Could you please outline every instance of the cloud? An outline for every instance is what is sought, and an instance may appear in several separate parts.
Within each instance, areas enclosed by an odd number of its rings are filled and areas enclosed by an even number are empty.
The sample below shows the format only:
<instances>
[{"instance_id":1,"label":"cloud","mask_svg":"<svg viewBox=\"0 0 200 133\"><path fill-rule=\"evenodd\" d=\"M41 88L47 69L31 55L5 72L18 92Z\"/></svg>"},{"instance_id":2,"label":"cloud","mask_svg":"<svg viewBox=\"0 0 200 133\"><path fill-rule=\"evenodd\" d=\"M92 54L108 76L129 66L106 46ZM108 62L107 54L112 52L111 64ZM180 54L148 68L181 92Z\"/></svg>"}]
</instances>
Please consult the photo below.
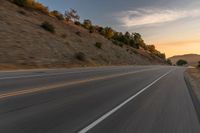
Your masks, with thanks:
<instances>
[{"instance_id":1,"label":"cloud","mask_svg":"<svg viewBox=\"0 0 200 133\"><path fill-rule=\"evenodd\" d=\"M127 27L139 26L146 25L151 25L158 24L175 21L181 19L189 17L193 17L200 16L200 11L199 9L189 10L172 10L154 9L137 9L139 10L125 11L121 12L117 17L119 21L122 25L122 26Z\"/></svg>"}]
</instances>

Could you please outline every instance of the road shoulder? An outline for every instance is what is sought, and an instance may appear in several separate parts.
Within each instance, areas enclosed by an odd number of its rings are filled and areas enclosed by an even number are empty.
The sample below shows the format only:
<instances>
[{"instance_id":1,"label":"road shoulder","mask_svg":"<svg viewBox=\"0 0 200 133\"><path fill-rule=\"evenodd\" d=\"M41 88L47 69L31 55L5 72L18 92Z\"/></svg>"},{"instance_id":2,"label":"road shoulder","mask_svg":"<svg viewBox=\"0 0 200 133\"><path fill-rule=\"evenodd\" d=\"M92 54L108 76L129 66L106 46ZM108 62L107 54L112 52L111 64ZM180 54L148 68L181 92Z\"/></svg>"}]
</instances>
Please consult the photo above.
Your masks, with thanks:
<instances>
[{"instance_id":1,"label":"road shoulder","mask_svg":"<svg viewBox=\"0 0 200 133\"><path fill-rule=\"evenodd\" d=\"M200 123L200 70L195 68L190 68L186 70L184 74L184 77L190 93L191 97L193 101L193 103L195 107L198 117Z\"/></svg>"}]
</instances>

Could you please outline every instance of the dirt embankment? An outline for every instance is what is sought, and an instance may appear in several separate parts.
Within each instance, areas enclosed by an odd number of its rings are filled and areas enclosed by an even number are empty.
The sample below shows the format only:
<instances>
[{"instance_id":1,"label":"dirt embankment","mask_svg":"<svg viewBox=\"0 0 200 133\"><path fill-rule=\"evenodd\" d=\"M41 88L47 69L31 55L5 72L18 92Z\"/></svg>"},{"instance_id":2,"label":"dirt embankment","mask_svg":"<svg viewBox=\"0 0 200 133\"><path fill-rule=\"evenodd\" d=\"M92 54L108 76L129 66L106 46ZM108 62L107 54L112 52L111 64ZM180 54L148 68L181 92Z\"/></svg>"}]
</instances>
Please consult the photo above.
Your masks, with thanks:
<instances>
[{"instance_id":1,"label":"dirt embankment","mask_svg":"<svg viewBox=\"0 0 200 133\"><path fill-rule=\"evenodd\" d=\"M95 66L118 65L135 65L163 64L166 62L164 60L158 57L146 52L142 50L137 50L127 46L121 47L115 45L110 41L102 36L96 33L90 33L85 29L70 23L65 23L54 18L46 15L39 12L22 8L6 0L0 0L1 4L0 5L0 69L37 68L69 67L80 66ZM53 34L44 30L40 25L45 21L46 21L54 25L55 29L55 33ZM102 48L98 48L94 45L98 42L102 43Z\"/></svg>"}]
</instances>

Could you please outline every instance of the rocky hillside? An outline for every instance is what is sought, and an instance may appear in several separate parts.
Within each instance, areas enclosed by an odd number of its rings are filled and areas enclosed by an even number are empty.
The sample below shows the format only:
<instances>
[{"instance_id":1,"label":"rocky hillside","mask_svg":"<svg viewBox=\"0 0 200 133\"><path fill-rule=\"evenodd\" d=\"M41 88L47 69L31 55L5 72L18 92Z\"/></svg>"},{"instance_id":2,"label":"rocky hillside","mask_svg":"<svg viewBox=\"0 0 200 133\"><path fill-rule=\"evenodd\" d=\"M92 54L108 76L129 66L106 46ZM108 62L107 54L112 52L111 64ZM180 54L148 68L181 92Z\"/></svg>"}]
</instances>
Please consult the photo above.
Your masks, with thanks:
<instances>
[{"instance_id":1,"label":"rocky hillside","mask_svg":"<svg viewBox=\"0 0 200 133\"><path fill-rule=\"evenodd\" d=\"M47 15L38 11L25 8L18 6L7 0L0 0L0 69L31 68L54 67L92 66L113 65L131 65L136 64L140 65L157 64L164 64L165 60L146 51L142 49L135 49L131 47L127 46L122 47L115 45L109 40L97 33L89 33L86 29L76 25L72 23L66 23L55 18ZM55 34L45 30L40 25L45 22L50 22L55 28ZM101 46L98 46L100 42Z\"/></svg>"},{"instance_id":2,"label":"rocky hillside","mask_svg":"<svg viewBox=\"0 0 200 133\"><path fill-rule=\"evenodd\" d=\"M187 54L185 55L180 55L174 56L170 58L169 59L173 62L171 63L176 64L177 61L181 59L186 60L188 63L188 65L195 66L197 66L199 61L200 61L200 55L194 54Z\"/></svg>"}]
</instances>

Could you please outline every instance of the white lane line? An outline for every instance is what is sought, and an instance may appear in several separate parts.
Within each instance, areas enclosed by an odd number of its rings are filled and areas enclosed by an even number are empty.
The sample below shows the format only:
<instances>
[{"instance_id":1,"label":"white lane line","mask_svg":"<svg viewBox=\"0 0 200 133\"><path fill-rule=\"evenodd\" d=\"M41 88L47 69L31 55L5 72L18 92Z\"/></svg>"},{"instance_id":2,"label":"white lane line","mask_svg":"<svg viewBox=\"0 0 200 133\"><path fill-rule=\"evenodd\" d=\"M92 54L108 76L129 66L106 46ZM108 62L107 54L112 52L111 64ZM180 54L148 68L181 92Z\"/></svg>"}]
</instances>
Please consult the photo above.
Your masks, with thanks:
<instances>
[{"instance_id":1,"label":"white lane line","mask_svg":"<svg viewBox=\"0 0 200 133\"><path fill-rule=\"evenodd\" d=\"M126 104L135 98L143 92L153 85L161 79L166 76L170 73L176 69L172 69L174 70L171 70L166 73L152 82L144 88L129 98L122 103L117 106L102 116L90 124L86 127L79 131L78 133L86 133L97 125L105 119L114 113L121 108Z\"/></svg>"},{"instance_id":2,"label":"white lane line","mask_svg":"<svg viewBox=\"0 0 200 133\"><path fill-rule=\"evenodd\" d=\"M4 77L0 77L0 80L14 79L27 78L41 77L46 76L53 76L60 75L71 74L82 73L93 72L97 70L88 70L86 71L73 72L69 72L59 73L61 72L57 73L47 74L42 74L28 75L16 76ZM112 69L110 70L119 70L116 68ZM111 71L109 70L102 70L105 71ZM149 70L147 69L141 69L144 70ZM96 71L99 72L101 71Z\"/></svg>"}]
</instances>

